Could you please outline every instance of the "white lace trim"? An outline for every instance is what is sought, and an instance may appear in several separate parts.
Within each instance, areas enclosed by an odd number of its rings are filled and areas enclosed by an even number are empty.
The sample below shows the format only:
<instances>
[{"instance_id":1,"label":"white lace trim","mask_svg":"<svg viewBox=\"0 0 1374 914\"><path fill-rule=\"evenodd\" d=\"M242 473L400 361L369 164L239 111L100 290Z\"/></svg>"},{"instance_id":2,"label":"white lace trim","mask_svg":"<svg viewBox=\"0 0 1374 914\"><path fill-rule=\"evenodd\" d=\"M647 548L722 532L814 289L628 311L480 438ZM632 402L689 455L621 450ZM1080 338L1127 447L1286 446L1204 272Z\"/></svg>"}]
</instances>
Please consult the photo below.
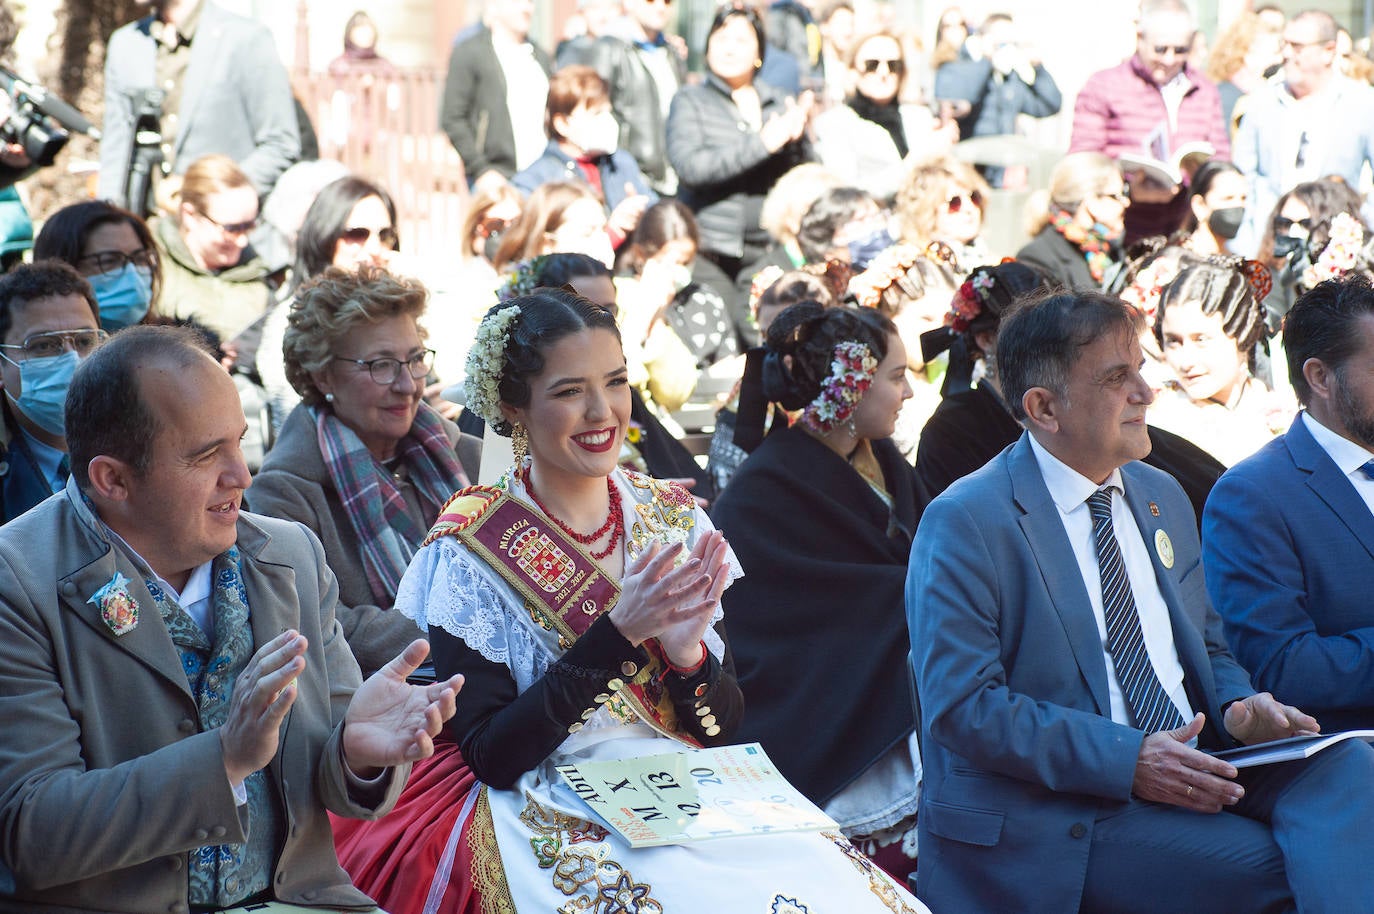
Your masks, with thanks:
<instances>
[{"instance_id":1,"label":"white lace trim","mask_svg":"<svg viewBox=\"0 0 1374 914\"><path fill-rule=\"evenodd\" d=\"M433 625L461 640L488 660L509 667L520 692L529 687L556 659L545 646L537 642L532 632L518 621L521 607L511 604L509 587L492 573L453 537L444 537L419 552L403 579L397 594L396 609L427 630Z\"/></svg>"},{"instance_id":2,"label":"white lace trim","mask_svg":"<svg viewBox=\"0 0 1374 914\"><path fill-rule=\"evenodd\" d=\"M464 642L488 660L508 667L521 693L541 677L562 652L557 649L556 635L535 627L519 597L498 573L475 556L455 537L442 537L416 553L399 586L394 608L428 632L433 625ZM702 637L707 648L720 662L724 660L725 645L714 628L709 626ZM690 539L692 543L715 528L704 512L697 508ZM732 549L728 553L729 583L743 576L743 571ZM633 504L633 491L617 473L617 481L627 497L627 509ZM713 627L725 617L719 604L712 617ZM524 494L518 483L511 488L518 494ZM633 514L627 510L627 522L634 522Z\"/></svg>"}]
</instances>

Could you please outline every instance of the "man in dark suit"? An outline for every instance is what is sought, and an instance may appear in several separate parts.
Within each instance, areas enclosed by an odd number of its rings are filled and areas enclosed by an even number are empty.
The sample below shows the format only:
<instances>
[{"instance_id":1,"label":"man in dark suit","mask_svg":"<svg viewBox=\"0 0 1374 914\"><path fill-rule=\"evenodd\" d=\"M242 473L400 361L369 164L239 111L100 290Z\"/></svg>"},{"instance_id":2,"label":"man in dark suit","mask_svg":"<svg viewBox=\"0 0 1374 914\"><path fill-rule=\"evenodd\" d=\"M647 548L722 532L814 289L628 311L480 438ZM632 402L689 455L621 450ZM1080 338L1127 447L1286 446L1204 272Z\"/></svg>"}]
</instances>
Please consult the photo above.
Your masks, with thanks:
<instances>
[{"instance_id":1,"label":"man in dark suit","mask_svg":"<svg viewBox=\"0 0 1374 914\"><path fill-rule=\"evenodd\" d=\"M1001 326L996 353L1004 395L1027 433L985 467L953 485L926 509L908 567L907 604L922 721L923 785L917 894L936 911L1100 912L1358 910L1374 895L1374 878L1362 862L1370 853L1374 749L1359 741L1344 742L1307 761L1238 770L1207 752L1314 731L1316 720L1255 690L1222 641L1220 622L1207 599L1192 508L1174 479L1137 461L1150 450L1144 415L1153 395L1140 373L1139 316L1118 299L1087 292L1023 303Z\"/></svg>"},{"instance_id":2,"label":"man in dark suit","mask_svg":"<svg viewBox=\"0 0 1374 914\"><path fill-rule=\"evenodd\" d=\"M185 328L129 327L83 362L68 392L66 428L73 470L65 490L0 530L0 794L0 912L200 912L279 899L309 910L372 909L338 864L326 809L340 815L375 819L393 806L414 760L429 755L443 722L453 715L461 677L422 688L404 681L428 653L421 639L364 683L335 616L338 589L319 542L303 525L241 513L242 491L251 483L239 444L246 424L232 379Z\"/></svg>"},{"instance_id":3,"label":"man in dark suit","mask_svg":"<svg viewBox=\"0 0 1374 914\"><path fill-rule=\"evenodd\" d=\"M126 206L140 204L126 198L138 111L150 91L161 93L161 151L165 172L180 174L195 160L207 154L228 154L251 179L260 197L268 195L279 175L300 157L300 138L295 104L286 71L277 55L271 33L261 23L232 13L207 0L138 0L152 7L152 14L120 28L110 38L105 66L105 102L98 196Z\"/></svg>"},{"instance_id":4,"label":"man in dark suit","mask_svg":"<svg viewBox=\"0 0 1374 914\"><path fill-rule=\"evenodd\" d=\"M1255 684L1303 703L1330 729L1374 727L1374 476L1374 382L1374 289L1364 277L1323 282L1300 298L1285 318L1283 336L1291 380L1304 409L1286 433L1228 471L1214 488L1203 515L1204 553L1208 589L1238 658L1253 672Z\"/></svg>"}]
</instances>

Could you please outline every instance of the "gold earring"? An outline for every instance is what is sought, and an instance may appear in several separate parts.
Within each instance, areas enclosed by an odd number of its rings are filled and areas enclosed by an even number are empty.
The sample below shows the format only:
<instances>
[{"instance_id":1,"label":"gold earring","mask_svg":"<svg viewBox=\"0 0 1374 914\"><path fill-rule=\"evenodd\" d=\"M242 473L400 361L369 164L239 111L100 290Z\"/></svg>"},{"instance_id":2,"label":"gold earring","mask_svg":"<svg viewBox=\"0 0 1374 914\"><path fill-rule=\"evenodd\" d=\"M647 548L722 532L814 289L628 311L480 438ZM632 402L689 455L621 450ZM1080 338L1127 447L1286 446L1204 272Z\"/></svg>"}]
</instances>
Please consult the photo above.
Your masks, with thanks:
<instances>
[{"instance_id":1,"label":"gold earring","mask_svg":"<svg viewBox=\"0 0 1374 914\"><path fill-rule=\"evenodd\" d=\"M511 437L514 456L516 465L522 465L528 453L529 439L527 430L521 423L517 423L513 426Z\"/></svg>"}]
</instances>

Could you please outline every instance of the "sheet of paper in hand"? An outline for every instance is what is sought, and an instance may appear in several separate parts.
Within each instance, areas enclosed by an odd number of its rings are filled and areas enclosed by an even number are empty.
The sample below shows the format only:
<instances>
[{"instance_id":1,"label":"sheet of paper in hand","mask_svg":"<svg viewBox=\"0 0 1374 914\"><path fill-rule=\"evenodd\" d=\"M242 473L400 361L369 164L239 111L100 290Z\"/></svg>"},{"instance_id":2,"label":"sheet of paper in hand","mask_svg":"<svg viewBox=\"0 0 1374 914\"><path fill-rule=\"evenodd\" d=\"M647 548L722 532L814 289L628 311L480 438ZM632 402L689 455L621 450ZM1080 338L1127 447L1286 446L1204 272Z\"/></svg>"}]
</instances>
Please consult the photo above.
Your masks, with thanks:
<instances>
[{"instance_id":1,"label":"sheet of paper in hand","mask_svg":"<svg viewBox=\"0 0 1374 914\"><path fill-rule=\"evenodd\" d=\"M1360 739L1374 744L1374 730L1363 729L1326 734L1293 737L1214 753L1215 757L1226 761L1237 768L1242 768L1308 758L1331 746L1349 739Z\"/></svg>"},{"instance_id":2,"label":"sheet of paper in hand","mask_svg":"<svg viewBox=\"0 0 1374 914\"><path fill-rule=\"evenodd\" d=\"M685 844L716 838L777 832L837 829L837 824L782 777L757 742L609 761L583 762L558 766L558 772L569 787L601 823L620 834L633 847Z\"/></svg>"}]
</instances>

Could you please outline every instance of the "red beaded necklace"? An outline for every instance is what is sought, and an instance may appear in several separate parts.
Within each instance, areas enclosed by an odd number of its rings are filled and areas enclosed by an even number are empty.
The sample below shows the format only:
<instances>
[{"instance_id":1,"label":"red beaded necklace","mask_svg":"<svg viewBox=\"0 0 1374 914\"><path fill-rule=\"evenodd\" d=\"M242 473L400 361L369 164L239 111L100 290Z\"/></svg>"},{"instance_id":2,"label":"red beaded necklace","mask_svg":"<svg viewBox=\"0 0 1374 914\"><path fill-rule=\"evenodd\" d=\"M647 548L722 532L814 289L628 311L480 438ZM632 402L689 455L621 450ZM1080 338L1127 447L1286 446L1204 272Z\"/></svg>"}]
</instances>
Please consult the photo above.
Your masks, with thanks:
<instances>
[{"instance_id":1,"label":"red beaded necklace","mask_svg":"<svg viewBox=\"0 0 1374 914\"><path fill-rule=\"evenodd\" d=\"M603 551L589 549L591 556L599 560L607 558L622 540L625 532L621 495L609 476L606 480L609 500L609 511L605 522L596 530L589 534L579 533L555 515L539 498L533 489L531 476L527 469L522 468L517 475L525 485L526 490L537 507L565 533L580 544L589 547L609 532L613 534Z\"/></svg>"}]
</instances>

